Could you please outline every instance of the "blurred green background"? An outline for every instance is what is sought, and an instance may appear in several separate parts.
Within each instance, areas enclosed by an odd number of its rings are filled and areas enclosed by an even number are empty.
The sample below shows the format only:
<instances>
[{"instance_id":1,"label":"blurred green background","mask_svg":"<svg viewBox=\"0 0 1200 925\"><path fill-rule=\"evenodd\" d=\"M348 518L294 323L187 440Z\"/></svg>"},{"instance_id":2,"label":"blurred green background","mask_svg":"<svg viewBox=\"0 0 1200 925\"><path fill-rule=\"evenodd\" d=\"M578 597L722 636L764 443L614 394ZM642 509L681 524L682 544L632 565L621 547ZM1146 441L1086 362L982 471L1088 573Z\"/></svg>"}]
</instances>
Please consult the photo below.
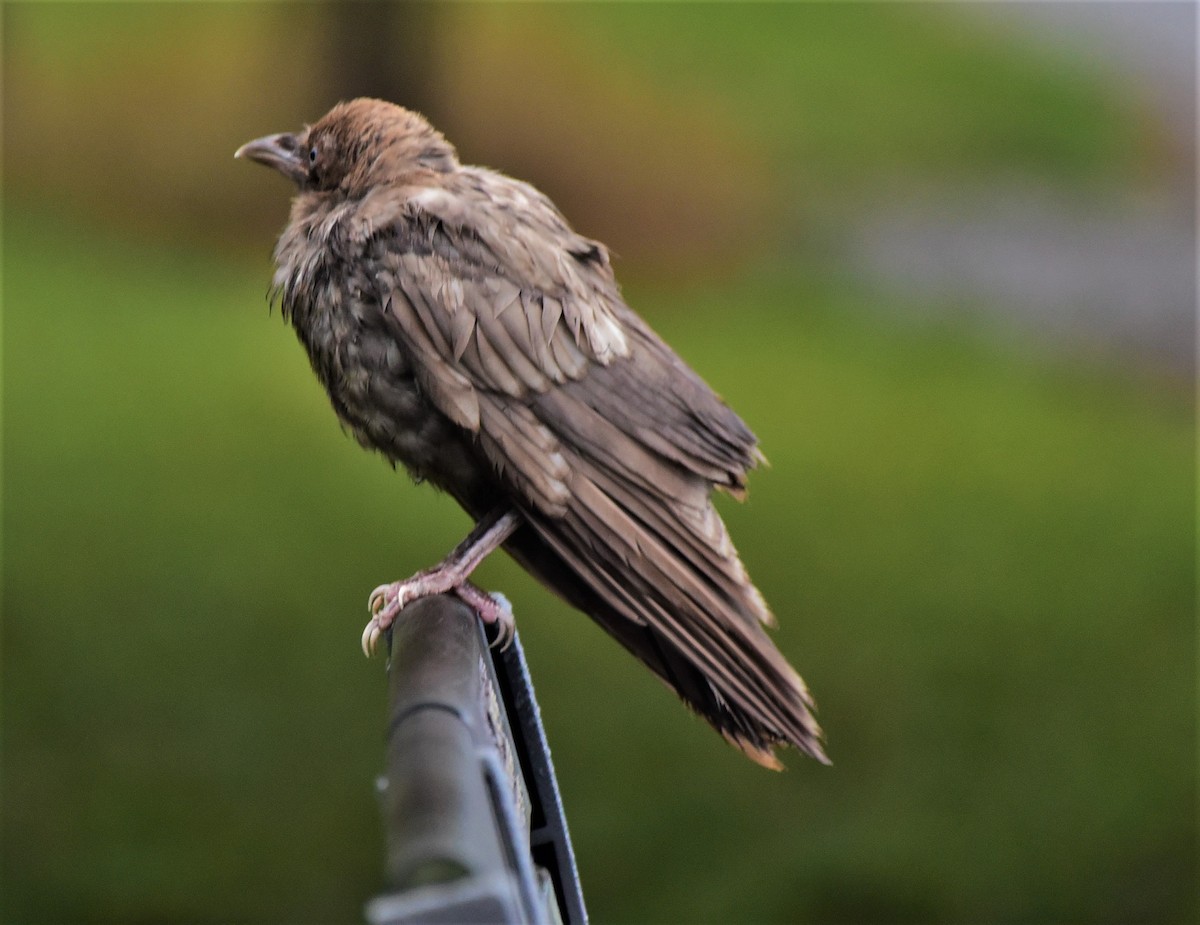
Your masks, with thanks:
<instances>
[{"instance_id":1,"label":"blurred green background","mask_svg":"<svg viewBox=\"0 0 1200 925\"><path fill-rule=\"evenodd\" d=\"M5 922L353 922L381 883L382 839L372 782L382 763L385 676L357 647L369 589L435 561L469 526L452 502L411 484L343 436L290 331L266 310L271 245L287 214L288 184L231 156L242 141L316 120L339 97L381 94L425 111L471 162L493 165L543 187L581 230L612 245L627 298L751 423L773 465L755 475L748 503L721 505L750 570L781 620L776 638L817 695L833 768L789 756L785 774L765 773L726 746L599 631L497 556L479 577L514 600L560 779L590 912L597 922L1193 922L1196 910L1194 438L1192 373L1195 110L1160 106L1153 81L1099 66L1086 41L1114 4L1075 4L1055 22L977 5L4 4L2 917ZM1191 4L1136 4L1170 24L1196 27ZM992 221L1012 203L1033 202L997 247ZM1088 285L1091 265L1132 286ZM1058 275L1044 286L1030 269L1040 260Z\"/></svg>"}]
</instances>

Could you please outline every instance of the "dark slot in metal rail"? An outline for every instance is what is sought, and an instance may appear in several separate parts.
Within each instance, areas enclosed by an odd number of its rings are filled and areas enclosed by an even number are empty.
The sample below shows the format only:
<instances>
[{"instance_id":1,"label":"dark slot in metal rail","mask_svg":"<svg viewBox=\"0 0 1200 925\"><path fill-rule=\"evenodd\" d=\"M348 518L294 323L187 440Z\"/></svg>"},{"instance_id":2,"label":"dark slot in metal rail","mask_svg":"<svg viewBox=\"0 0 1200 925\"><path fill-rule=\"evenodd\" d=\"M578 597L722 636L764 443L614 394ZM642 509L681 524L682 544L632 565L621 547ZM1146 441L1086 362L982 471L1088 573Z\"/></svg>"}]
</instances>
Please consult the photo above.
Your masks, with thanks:
<instances>
[{"instance_id":1,"label":"dark slot in metal rail","mask_svg":"<svg viewBox=\"0 0 1200 925\"><path fill-rule=\"evenodd\" d=\"M456 597L440 596L418 600L404 608L393 625L389 671L389 716L386 775L379 780L386 836L386 892L368 901L365 912L370 925L412 925L416 923L518 923L583 925L587 919L569 835L531 681L518 638L505 650L489 649L484 630L474 613Z\"/></svg>"}]
</instances>

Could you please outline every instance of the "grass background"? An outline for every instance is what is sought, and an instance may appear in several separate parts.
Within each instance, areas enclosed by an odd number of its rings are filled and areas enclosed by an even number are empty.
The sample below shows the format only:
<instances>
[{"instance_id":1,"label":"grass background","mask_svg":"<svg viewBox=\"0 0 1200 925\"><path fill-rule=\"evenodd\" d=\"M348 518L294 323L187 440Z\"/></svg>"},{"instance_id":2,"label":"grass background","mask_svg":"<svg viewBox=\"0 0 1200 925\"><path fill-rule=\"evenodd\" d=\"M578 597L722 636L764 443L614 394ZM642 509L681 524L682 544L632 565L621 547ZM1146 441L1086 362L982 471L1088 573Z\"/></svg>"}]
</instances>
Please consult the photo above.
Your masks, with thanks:
<instances>
[{"instance_id":1,"label":"grass background","mask_svg":"<svg viewBox=\"0 0 1200 925\"><path fill-rule=\"evenodd\" d=\"M744 559L782 622L776 639L816 692L834 768L791 760L786 774L766 774L726 747L601 633L498 557L479 576L514 600L555 757L590 911L596 921L927 922L1189 922L1195 910L1194 436L1192 391L1175 379L973 321L969 303L918 314L828 257L831 242L888 192L1018 173L1094 199L1146 182L1170 155L1122 94L1046 48L1030 49L946 6L457 6L435 28L447 131L469 159L502 165L547 187L584 231L617 241L627 298L754 426L773 465L754 477L748 503L722 505ZM381 880L382 841L371 783L382 762L383 667L362 662L357 643L369 588L431 562L469 526L450 501L415 486L342 436L290 332L265 310L270 229L282 222L284 186L227 158L240 141L322 112L319 57L294 52L321 47L319 6L5 5L2 910L5 921L355 921ZM677 207L698 218L676 243L654 223Z\"/></svg>"}]
</instances>

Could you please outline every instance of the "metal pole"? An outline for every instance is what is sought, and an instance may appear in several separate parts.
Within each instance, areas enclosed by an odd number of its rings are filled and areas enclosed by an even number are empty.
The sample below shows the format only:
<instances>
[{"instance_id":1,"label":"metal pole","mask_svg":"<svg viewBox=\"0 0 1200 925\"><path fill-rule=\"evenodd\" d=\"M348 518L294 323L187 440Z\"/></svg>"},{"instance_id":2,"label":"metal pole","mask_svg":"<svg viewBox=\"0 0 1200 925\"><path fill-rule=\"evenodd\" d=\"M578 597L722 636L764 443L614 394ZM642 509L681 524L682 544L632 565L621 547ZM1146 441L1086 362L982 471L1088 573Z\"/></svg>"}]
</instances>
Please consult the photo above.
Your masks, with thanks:
<instances>
[{"instance_id":1,"label":"metal pole","mask_svg":"<svg viewBox=\"0 0 1200 925\"><path fill-rule=\"evenodd\" d=\"M381 780L381 800L386 832L386 893L368 902L365 913L371 925L408 925L412 923L584 923L586 919L556 785L519 645L515 640L506 657L493 660L475 614L456 597L438 596L417 600L403 609L393 626L389 670L389 715L386 776ZM537 845L531 849L530 830L536 814ZM516 695L509 665L519 665ZM558 836L557 845L546 842L550 830ZM536 740L535 754L530 754L525 741ZM530 703L536 728L528 727ZM508 703L521 702L515 716ZM547 830L546 817L556 822Z\"/></svg>"}]
</instances>

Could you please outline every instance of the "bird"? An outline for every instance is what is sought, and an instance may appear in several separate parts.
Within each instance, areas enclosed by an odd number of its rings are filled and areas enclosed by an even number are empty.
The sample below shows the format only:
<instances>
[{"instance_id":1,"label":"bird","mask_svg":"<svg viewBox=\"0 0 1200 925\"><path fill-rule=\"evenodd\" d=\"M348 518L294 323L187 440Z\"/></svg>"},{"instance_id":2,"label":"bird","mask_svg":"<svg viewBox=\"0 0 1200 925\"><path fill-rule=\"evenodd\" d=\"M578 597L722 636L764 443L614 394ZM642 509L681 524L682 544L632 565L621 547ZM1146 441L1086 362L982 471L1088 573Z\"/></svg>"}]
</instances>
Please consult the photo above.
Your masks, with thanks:
<instances>
[{"instance_id":1,"label":"bird","mask_svg":"<svg viewBox=\"0 0 1200 925\"><path fill-rule=\"evenodd\" d=\"M311 126L249 141L234 156L270 167L296 184L288 222L275 247L271 298L294 328L339 420L359 443L454 498L477 525L444 561L405 580L382 585L371 592L363 648L369 657L405 603L429 594L456 593L505 638L513 632L511 606L469 582L470 572L491 552L501 547L545 586L600 625L734 746L765 768L782 768L775 749L788 746L828 764L809 689L766 632L776 621L742 563L711 498L716 489L744 498L747 474L765 459L749 426L624 302L606 246L575 232L551 200L531 185L487 168L461 164L452 144L420 114L388 101L361 98L340 102Z\"/></svg>"}]
</instances>

